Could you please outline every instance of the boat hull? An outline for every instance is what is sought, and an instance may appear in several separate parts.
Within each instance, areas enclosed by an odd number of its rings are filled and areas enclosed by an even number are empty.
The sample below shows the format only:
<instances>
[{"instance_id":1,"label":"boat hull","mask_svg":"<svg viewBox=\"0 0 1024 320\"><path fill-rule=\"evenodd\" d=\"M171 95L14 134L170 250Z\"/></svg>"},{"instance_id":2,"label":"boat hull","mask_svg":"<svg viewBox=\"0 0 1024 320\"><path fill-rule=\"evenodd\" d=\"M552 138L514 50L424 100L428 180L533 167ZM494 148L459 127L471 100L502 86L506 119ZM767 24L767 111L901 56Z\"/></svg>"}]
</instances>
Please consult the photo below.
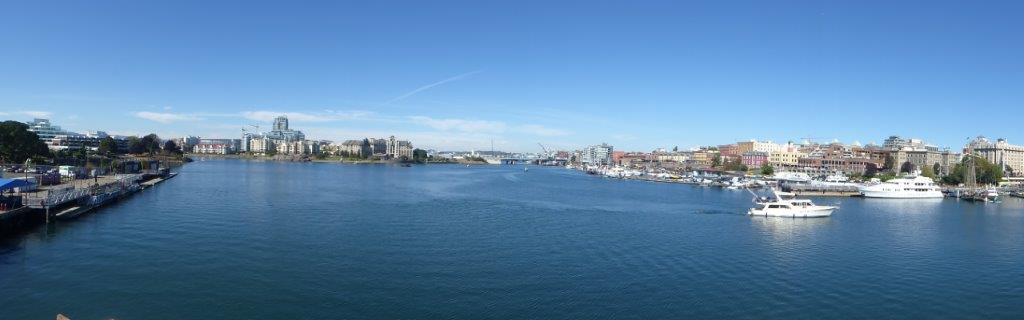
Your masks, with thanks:
<instances>
[{"instance_id":1,"label":"boat hull","mask_svg":"<svg viewBox=\"0 0 1024 320\"><path fill-rule=\"evenodd\" d=\"M799 218L812 218L829 217L836 208L834 207L821 207L821 208L802 210L792 210L766 209L762 210L756 209L750 209L747 214L753 216L776 217Z\"/></svg>"},{"instance_id":2,"label":"boat hull","mask_svg":"<svg viewBox=\"0 0 1024 320\"><path fill-rule=\"evenodd\" d=\"M941 191L915 192L904 192L882 191L861 190L862 195L867 198L877 198L900 199L914 199L937 198L943 198L944 196Z\"/></svg>"}]
</instances>

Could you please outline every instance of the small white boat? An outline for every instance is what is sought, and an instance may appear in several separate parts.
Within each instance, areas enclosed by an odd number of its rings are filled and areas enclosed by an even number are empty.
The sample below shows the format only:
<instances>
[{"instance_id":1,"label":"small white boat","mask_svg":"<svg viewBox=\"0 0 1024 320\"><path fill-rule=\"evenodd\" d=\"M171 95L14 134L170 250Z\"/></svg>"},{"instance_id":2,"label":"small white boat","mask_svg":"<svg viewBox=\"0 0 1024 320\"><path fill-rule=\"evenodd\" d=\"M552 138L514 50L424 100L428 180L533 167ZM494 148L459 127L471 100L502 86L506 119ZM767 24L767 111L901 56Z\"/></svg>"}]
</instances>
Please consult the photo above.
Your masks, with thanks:
<instances>
[{"instance_id":1,"label":"small white boat","mask_svg":"<svg viewBox=\"0 0 1024 320\"><path fill-rule=\"evenodd\" d=\"M831 206L820 206L807 199L797 199L789 194L782 195L771 188L774 198L765 198L763 197L755 198L755 207L748 210L748 215L754 216L777 217L806 218L825 217L829 217L837 207Z\"/></svg>"}]
</instances>

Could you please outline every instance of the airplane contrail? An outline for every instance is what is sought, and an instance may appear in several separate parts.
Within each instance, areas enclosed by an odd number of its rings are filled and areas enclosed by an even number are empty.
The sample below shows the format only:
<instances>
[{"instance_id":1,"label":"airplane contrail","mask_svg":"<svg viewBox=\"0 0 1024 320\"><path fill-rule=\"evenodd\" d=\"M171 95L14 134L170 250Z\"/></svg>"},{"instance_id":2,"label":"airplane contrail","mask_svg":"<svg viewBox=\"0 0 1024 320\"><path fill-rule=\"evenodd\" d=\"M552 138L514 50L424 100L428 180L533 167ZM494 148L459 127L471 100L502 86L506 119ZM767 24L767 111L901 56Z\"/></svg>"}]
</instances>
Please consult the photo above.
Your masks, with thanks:
<instances>
[{"instance_id":1,"label":"airplane contrail","mask_svg":"<svg viewBox=\"0 0 1024 320\"><path fill-rule=\"evenodd\" d=\"M445 79L437 82L422 86L399 96L388 101L384 104L389 104L395 102L405 99L418 93L432 88L438 86L451 82L460 80L481 72L484 70L477 70L475 71L469 72Z\"/></svg>"}]
</instances>

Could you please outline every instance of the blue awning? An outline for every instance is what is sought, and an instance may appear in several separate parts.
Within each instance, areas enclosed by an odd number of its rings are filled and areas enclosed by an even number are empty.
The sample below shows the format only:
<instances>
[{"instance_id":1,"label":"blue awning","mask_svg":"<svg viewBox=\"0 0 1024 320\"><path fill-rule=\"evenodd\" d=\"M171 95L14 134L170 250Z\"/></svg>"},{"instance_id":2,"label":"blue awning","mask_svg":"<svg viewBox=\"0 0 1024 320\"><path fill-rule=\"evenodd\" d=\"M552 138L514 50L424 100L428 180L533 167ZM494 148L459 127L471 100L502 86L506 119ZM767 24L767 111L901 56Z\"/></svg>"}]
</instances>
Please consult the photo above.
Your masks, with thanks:
<instances>
[{"instance_id":1,"label":"blue awning","mask_svg":"<svg viewBox=\"0 0 1024 320\"><path fill-rule=\"evenodd\" d=\"M34 183L21 179L0 179L0 191L5 191L10 189L24 187L34 185Z\"/></svg>"}]
</instances>

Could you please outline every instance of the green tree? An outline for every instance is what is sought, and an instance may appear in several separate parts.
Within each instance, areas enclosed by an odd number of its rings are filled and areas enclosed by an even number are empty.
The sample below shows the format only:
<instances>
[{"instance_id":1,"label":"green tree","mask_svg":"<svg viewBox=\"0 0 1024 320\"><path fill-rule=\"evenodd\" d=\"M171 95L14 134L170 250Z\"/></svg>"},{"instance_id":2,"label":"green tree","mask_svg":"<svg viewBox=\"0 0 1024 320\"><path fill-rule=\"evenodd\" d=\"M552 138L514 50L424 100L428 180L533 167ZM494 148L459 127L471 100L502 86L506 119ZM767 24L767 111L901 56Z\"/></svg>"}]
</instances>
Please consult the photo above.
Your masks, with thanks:
<instances>
[{"instance_id":1,"label":"green tree","mask_svg":"<svg viewBox=\"0 0 1024 320\"><path fill-rule=\"evenodd\" d=\"M742 161L738 158L735 159L730 161L727 161L723 167L724 170L729 171L746 171L749 169L746 165L742 164Z\"/></svg>"},{"instance_id":2,"label":"green tree","mask_svg":"<svg viewBox=\"0 0 1024 320\"><path fill-rule=\"evenodd\" d=\"M182 154L182 151L176 143L172 140L168 140L166 141L165 141L162 148L164 152L172 154Z\"/></svg>"},{"instance_id":3,"label":"green tree","mask_svg":"<svg viewBox=\"0 0 1024 320\"><path fill-rule=\"evenodd\" d=\"M772 176L774 173L774 168L772 165L765 163L767 164L762 164L762 165L760 169L762 175L767 176Z\"/></svg>"},{"instance_id":4,"label":"green tree","mask_svg":"<svg viewBox=\"0 0 1024 320\"><path fill-rule=\"evenodd\" d=\"M883 182L896 178L896 174L895 173L887 172L876 176L879 180Z\"/></svg>"},{"instance_id":5,"label":"green tree","mask_svg":"<svg viewBox=\"0 0 1024 320\"><path fill-rule=\"evenodd\" d=\"M128 148L127 152L131 154L140 154L146 151L141 139L135 136L128 137L128 142L127 144Z\"/></svg>"},{"instance_id":6,"label":"green tree","mask_svg":"<svg viewBox=\"0 0 1024 320\"><path fill-rule=\"evenodd\" d=\"M936 175L941 175L942 172L941 168L942 169L941 165L939 163L935 163L932 167L932 172Z\"/></svg>"},{"instance_id":7,"label":"green tree","mask_svg":"<svg viewBox=\"0 0 1024 320\"><path fill-rule=\"evenodd\" d=\"M28 125L15 121L5 121L0 124L0 163L21 163L30 158L37 157L50 157L50 153L45 143L40 140L37 134L28 130Z\"/></svg>"},{"instance_id":8,"label":"green tree","mask_svg":"<svg viewBox=\"0 0 1024 320\"><path fill-rule=\"evenodd\" d=\"M1002 179L1004 174L1001 166L991 163L985 159L974 155L973 159L975 163L975 174L978 184L998 184ZM967 157L963 161L955 165L949 174L942 178L942 183L953 185L958 185L964 183L964 179L966 170L966 165Z\"/></svg>"},{"instance_id":9,"label":"green tree","mask_svg":"<svg viewBox=\"0 0 1024 320\"><path fill-rule=\"evenodd\" d=\"M895 160L891 154L887 155L886 155L883 166L886 170L895 172L896 168L895 167Z\"/></svg>"},{"instance_id":10,"label":"green tree","mask_svg":"<svg viewBox=\"0 0 1024 320\"><path fill-rule=\"evenodd\" d=\"M155 134L151 133L141 138L140 141L145 153L146 152L152 155L160 151L160 141L159 137Z\"/></svg>"},{"instance_id":11,"label":"green tree","mask_svg":"<svg viewBox=\"0 0 1024 320\"><path fill-rule=\"evenodd\" d=\"M118 153L118 147L117 143L113 138L108 136L100 141L97 152L102 155L112 155Z\"/></svg>"},{"instance_id":12,"label":"green tree","mask_svg":"<svg viewBox=\"0 0 1024 320\"><path fill-rule=\"evenodd\" d=\"M924 166L921 173L922 176L934 179L936 178L936 176L934 168L929 166Z\"/></svg>"},{"instance_id":13,"label":"green tree","mask_svg":"<svg viewBox=\"0 0 1024 320\"><path fill-rule=\"evenodd\" d=\"M868 164L865 169L863 176L864 179L870 179L875 178L878 172L878 167L874 164Z\"/></svg>"},{"instance_id":14,"label":"green tree","mask_svg":"<svg viewBox=\"0 0 1024 320\"><path fill-rule=\"evenodd\" d=\"M903 163L900 167L900 173L910 173L914 171L915 167L913 164L908 161Z\"/></svg>"},{"instance_id":15,"label":"green tree","mask_svg":"<svg viewBox=\"0 0 1024 320\"><path fill-rule=\"evenodd\" d=\"M978 163L983 164L983 171L979 172L977 176L979 183L996 185L1000 183L1002 179L1004 174L1002 169L999 165L991 163L986 160L982 158L978 158Z\"/></svg>"},{"instance_id":16,"label":"green tree","mask_svg":"<svg viewBox=\"0 0 1024 320\"><path fill-rule=\"evenodd\" d=\"M413 150L413 161L419 163L424 163L426 162L428 157L426 151L418 148Z\"/></svg>"},{"instance_id":17,"label":"green tree","mask_svg":"<svg viewBox=\"0 0 1024 320\"><path fill-rule=\"evenodd\" d=\"M717 154L712 158L711 165L713 167L718 167L722 165L722 160L720 155L718 154Z\"/></svg>"}]
</instances>

